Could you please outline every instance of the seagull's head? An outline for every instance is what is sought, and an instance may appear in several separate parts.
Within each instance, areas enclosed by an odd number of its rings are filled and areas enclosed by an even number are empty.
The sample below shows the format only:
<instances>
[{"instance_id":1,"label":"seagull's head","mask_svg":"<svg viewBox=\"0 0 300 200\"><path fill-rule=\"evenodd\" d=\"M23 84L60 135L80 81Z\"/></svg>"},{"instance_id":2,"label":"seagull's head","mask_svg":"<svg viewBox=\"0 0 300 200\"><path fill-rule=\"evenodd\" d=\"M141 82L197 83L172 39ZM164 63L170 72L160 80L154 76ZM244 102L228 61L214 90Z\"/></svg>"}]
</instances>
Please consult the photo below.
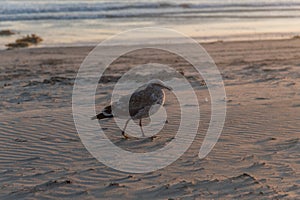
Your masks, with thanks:
<instances>
[{"instance_id":1,"label":"seagull's head","mask_svg":"<svg viewBox=\"0 0 300 200\"><path fill-rule=\"evenodd\" d=\"M162 81L158 79L154 79L150 80L147 84L147 85L151 85L159 87L163 89L168 89L166 90L172 91L172 88L168 86Z\"/></svg>"}]
</instances>

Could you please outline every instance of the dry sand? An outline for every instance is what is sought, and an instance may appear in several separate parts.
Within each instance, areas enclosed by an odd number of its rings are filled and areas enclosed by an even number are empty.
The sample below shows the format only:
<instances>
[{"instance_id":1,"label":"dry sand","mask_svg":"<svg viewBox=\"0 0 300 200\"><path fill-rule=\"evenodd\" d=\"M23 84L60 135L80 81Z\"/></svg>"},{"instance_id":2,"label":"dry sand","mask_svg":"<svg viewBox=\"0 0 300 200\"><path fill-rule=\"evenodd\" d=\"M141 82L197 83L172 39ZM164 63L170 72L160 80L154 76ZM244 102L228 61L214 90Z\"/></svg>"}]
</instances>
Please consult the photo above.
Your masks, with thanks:
<instances>
[{"instance_id":1,"label":"dry sand","mask_svg":"<svg viewBox=\"0 0 300 200\"><path fill-rule=\"evenodd\" d=\"M92 47L60 48L46 48L0 51L0 199L150 199L300 199L300 193L300 69L300 39L292 40L232 42L220 42L203 45L216 62L223 76L227 94L227 116L225 126L219 141L211 153L204 160L199 160L197 155L210 118L210 104L204 100L208 97L207 89L202 84L197 84L202 78L193 76L193 70L179 58L151 50L139 53L139 59L133 59L133 56L128 55L115 62L99 85L100 89L97 93L98 111L108 102L114 82L132 65L147 62L154 59L173 66L191 81L197 91L202 116L198 136L188 151L173 164L163 169L148 174L129 174L110 169L92 157L82 144L75 129L71 107L72 89L77 70ZM167 98L168 123L158 139L124 140L121 136L121 132L115 125L113 120L107 120L100 123L106 127L105 132L113 142L125 149L137 152L153 150L163 146L174 135L179 119L179 110L172 107L174 102L173 98Z\"/></svg>"}]
</instances>

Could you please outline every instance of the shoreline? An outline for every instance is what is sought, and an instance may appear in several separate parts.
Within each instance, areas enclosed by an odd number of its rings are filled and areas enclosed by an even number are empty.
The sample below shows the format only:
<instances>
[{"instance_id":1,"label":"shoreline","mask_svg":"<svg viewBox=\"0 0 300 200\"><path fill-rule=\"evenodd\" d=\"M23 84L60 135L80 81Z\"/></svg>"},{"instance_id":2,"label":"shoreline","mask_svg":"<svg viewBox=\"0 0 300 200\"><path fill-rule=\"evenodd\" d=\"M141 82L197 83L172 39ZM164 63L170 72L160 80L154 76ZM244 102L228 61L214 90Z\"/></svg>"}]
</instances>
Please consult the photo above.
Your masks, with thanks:
<instances>
[{"instance_id":1,"label":"shoreline","mask_svg":"<svg viewBox=\"0 0 300 200\"><path fill-rule=\"evenodd\" d=\"M300 40L299 35L295 35L291 37L282 38L282 37L277 38L259 39L255 38L251 39L231 40L219 40L205 41L201 42L198 38L191 38L200 44L201 45L208 45L218 43L224 43L229 44L240 43L259 42L273 42L271 41L278 42L296 40ZM69 48L94 48L103 41L106 41L104 40L103 40L96 44L90 43L72 44L66 43L67 44L48 45L43 45L43 43L42 43L38 45L33 45L29 47L23 48L16 48L10 49L4 48L0 48L0 52L3 51L19 50L34 49L42 49ZM173 44L175 45L184 44L179 42L180 43ZM115 44L117 45L111 45L114 46L119 46L119 44Z\"/></svg>"}]
</instances>

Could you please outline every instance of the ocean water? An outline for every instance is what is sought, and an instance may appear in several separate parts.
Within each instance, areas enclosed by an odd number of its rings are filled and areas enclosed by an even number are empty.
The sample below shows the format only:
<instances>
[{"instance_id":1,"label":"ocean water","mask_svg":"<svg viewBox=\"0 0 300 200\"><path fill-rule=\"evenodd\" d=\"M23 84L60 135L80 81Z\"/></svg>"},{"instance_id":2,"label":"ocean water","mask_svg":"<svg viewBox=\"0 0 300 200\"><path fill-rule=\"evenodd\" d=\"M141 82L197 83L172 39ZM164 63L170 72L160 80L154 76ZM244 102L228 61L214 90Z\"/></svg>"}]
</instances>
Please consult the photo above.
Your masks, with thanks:
<instances>
[{"instance_id":1,"label":"ocean water","mask_svg":"<svg viewBox=\"0 0 300 200\"><path fill-rule=\"evenodd\" d=\"M0 29L11 29L17 32L17 35L10 37L0 38L0 44L2 48L5 43L10 42L23 35L35 33L44 38L43 45L72 45L95 44L108 37L125 30L144 27L155 26L171 28L202 41L255 39L289 37L300 34L300 0L266 0L262 1L248 0L191 0L187 1L155 0L132 0L128 1L96 0L64 0L60 1L46 0L0 0Z\"/></svg>"}]
</instances>

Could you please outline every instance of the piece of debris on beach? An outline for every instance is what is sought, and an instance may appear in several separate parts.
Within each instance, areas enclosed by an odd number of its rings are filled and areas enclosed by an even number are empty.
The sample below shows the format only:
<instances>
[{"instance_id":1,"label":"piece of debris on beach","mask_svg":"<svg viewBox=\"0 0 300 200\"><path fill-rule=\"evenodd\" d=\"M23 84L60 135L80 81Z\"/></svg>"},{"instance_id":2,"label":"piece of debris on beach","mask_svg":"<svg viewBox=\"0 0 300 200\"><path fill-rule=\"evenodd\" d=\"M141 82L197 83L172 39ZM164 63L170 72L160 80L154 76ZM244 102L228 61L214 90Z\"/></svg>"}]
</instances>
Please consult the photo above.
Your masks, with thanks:
<instances>
[{"instance_id":1,"label":"piece of debris on beach","mask_svg":"<svg viewBox=\"0 0 300 200\"><path fill-rule=\"evenodd\" d=\"M291 38L293 39L300 39L300 35L296 35Z\"/></svg>"},{"instance_id":2,"label":"piece of debris on beach","mask_svg":"<svg viewBox=\"0 0 300 200\"><path fill-rule=\"evenodd\" d=\"M8 36L13 35L16 33L12 31L7 29L8 30L1 30L0 32L0 36Z\"/></svg>"},{"instance_id":3,"label":"piece of debris on beach","mask_svg":"<svg viewBox=\"0 0 300 200\"><path fill-rule=\"evenodd\" d=\"M7 49L19 48L30 47L28 46L36 45L43 41L44 40L40 37L34 34L30 34L32 35L28 35L22 38L18 39L13 43L6 44L6 46L9 48Z\"/></svg>"}]
</instances>

